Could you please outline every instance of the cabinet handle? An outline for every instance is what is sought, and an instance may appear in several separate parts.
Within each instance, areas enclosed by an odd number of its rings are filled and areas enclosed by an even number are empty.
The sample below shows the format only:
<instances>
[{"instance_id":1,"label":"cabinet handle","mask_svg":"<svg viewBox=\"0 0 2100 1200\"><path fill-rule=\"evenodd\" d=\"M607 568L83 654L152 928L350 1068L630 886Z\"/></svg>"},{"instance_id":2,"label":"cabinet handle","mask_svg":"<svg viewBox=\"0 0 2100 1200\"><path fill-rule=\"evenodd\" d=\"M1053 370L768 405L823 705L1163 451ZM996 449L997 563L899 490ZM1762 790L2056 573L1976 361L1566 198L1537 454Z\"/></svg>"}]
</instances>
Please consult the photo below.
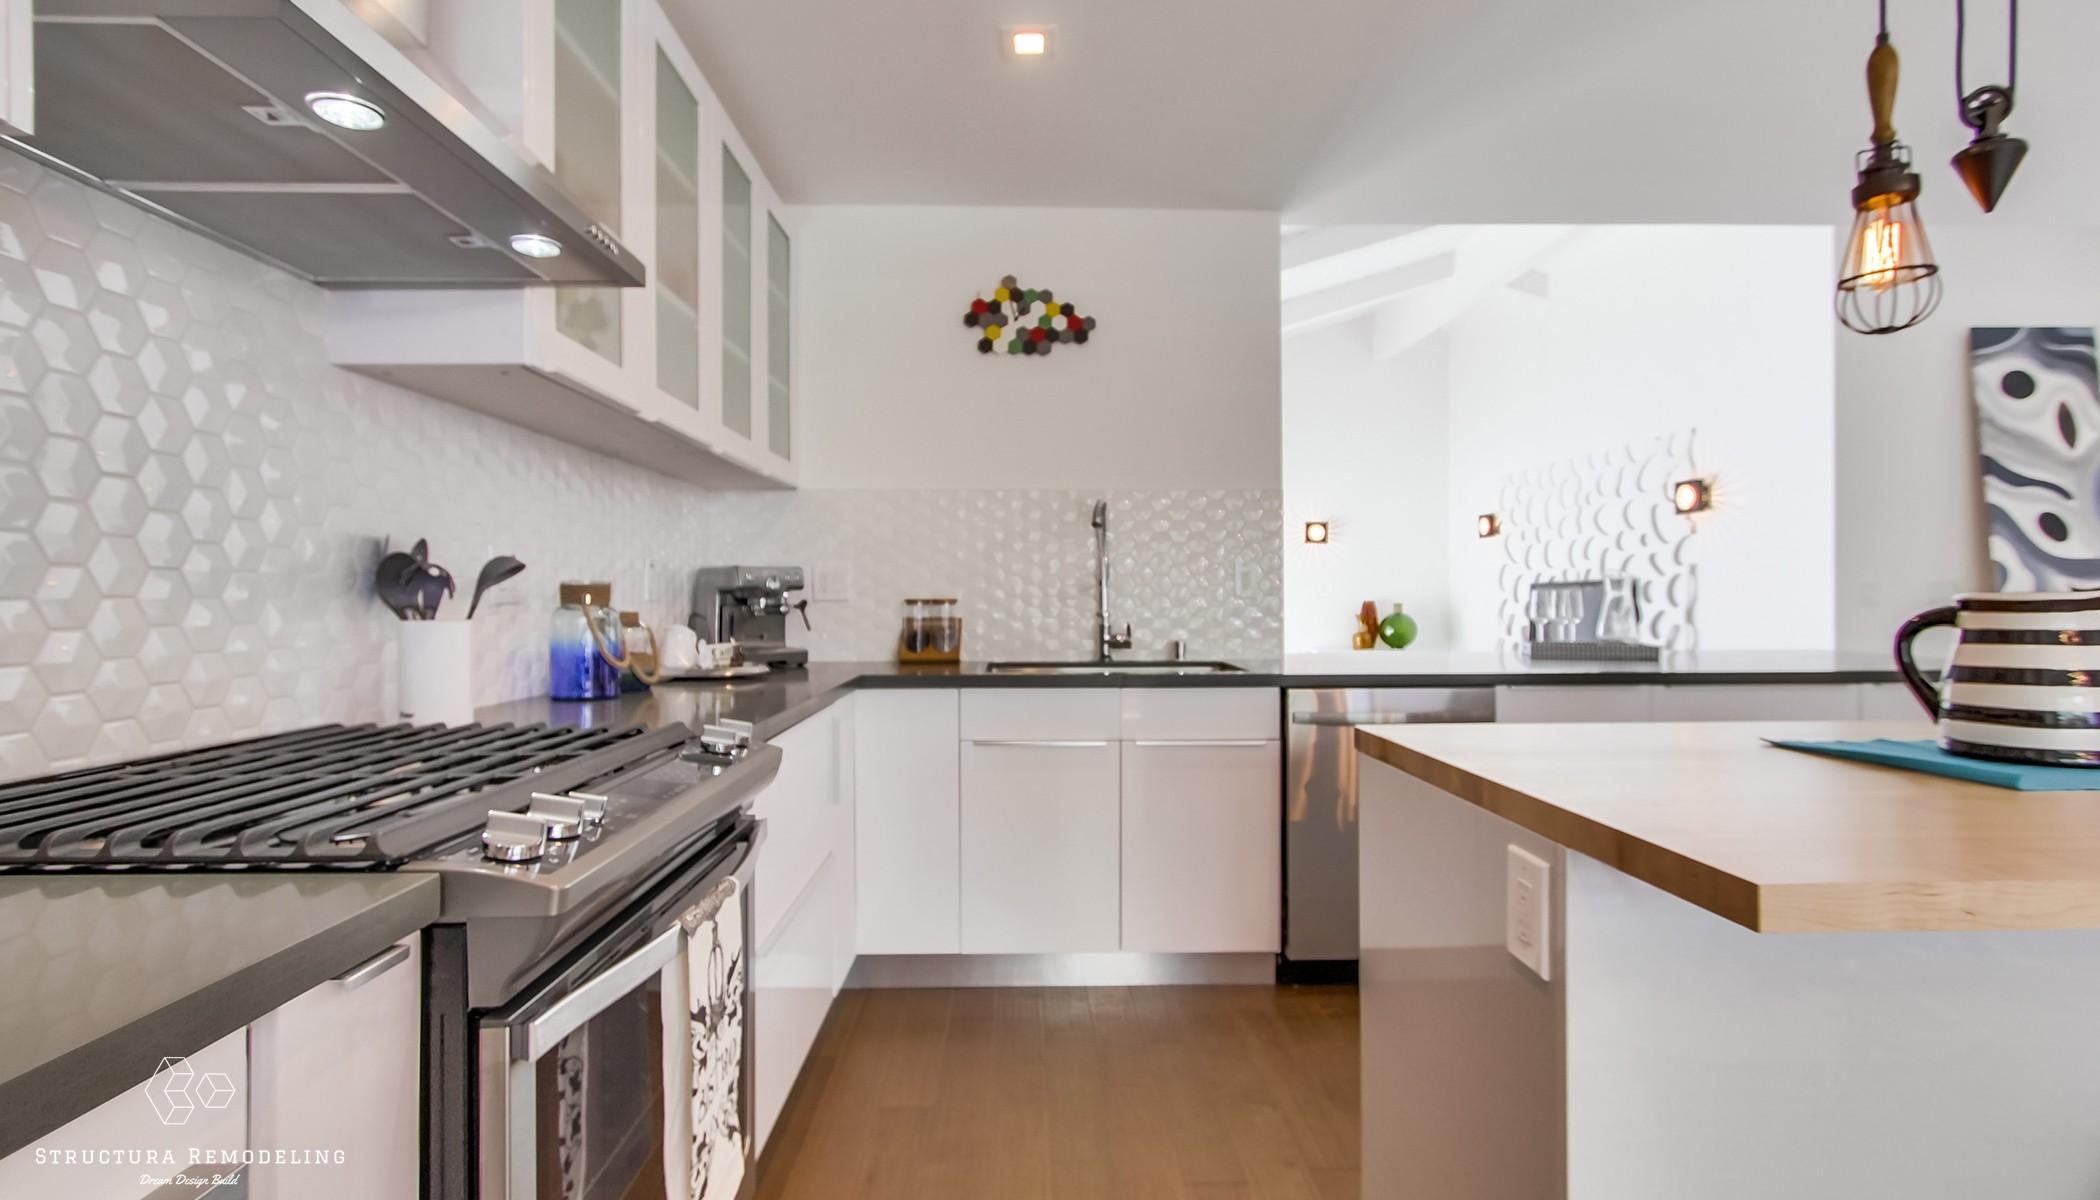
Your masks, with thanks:
<instances>
[{"instance_id":1,"label":"cabinet handle","mask_svg":"<svg viewBox=\"0 0 2100 1200\"><path fill-rule=\"evenodd\" d=\"M396 943L332 979L346 991L356 990L409 958L411 952L407 943Z\"/></svg>"},{"instance_id":2,"label":"cabinet handle","mask_svg":"<svg viewBox=\"0 0 2100 1200\"><path fill-rule=\"evenodd\" d=\"M1138 739L1131 744L1140 747L1181 747L1204 748L1208 747L1227 748L1259 748L1274 744L1273 740L1261 739Z\"/></svg>"},{"instance_id":3,"label":"cabinet handle","mask_svg":"<svg viewBox=\"0 0 2100 1200\"><path fill-rule=\"evenodd\" d=\"M1292 724L1312 726L1349 726L1415 724L1480 723L1493 719L1489 717L1439 712L1400 712L1351 711L1347 712L1294 712L1289 716Z\"/></svg>"},{"instance_id":4,"label":"cabinet handle","mask_svg":"<svg viewBox=\"0 0 2100 1200\"><path fill-rule=\"evenodd\" d=\"M973 739L970 744L980 746L1059 748L1106 748L1110 743L1105 740L1042 740L1020 739Z\"/></svg>"}]
</instances>

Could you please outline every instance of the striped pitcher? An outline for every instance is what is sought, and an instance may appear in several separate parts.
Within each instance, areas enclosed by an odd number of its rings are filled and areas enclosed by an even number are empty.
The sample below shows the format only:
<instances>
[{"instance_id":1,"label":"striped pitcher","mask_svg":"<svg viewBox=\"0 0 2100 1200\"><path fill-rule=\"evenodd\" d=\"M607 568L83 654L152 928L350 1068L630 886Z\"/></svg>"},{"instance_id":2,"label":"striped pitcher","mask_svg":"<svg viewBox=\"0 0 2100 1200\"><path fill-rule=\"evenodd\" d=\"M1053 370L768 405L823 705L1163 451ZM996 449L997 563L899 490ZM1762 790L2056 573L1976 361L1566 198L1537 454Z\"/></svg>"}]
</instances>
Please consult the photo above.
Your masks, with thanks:
<instances>
[{"instance_id":1,"label":"striped pitcher","mask_svg":"<svg viewBox=\"0 0 2100 1200\"><path fill-rule=\"evenodd\" d=\"M1952 753L2010 761L2075 766L2100 766L2100 592L1973 593L1956 596L1954 605L1921 612L1904 623L1894 641L1897 664L1907 685L1938 722L1940 746ZM1911 645L1921 632L1939 626L1954 626L1957 639L1947 668L1937 689L1916 666Z\"/></svg>"}]
</instances>

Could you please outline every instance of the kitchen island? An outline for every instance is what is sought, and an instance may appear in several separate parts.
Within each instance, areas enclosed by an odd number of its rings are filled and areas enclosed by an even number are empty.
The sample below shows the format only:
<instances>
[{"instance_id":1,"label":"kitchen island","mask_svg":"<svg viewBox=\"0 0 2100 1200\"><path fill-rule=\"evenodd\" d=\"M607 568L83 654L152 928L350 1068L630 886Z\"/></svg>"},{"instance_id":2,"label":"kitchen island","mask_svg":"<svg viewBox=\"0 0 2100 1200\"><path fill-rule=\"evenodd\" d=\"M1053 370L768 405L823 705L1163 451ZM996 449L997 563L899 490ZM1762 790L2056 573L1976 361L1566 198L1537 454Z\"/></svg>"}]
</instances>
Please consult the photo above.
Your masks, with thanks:
<instances>
[{"instance_id":1,"label":"kitchen island","mask_svg":"<svg viewBox=\"0 0 2100 1200\"><path fill-rule=\"evenodd\" d=\"M1360 729L1364 1194L1595 1198L1849 1196L2066 1198L2100 1191L2100 793L2023 793L1809 756L1764 745L1763 738L1925 737L1923 723L1846 723L1380 727ZM1521 899L1524 857L1546 869L1537 910ZM1512 947L1541 960L1541 972L1520 962Z\"/></svg>"}]
</instances>

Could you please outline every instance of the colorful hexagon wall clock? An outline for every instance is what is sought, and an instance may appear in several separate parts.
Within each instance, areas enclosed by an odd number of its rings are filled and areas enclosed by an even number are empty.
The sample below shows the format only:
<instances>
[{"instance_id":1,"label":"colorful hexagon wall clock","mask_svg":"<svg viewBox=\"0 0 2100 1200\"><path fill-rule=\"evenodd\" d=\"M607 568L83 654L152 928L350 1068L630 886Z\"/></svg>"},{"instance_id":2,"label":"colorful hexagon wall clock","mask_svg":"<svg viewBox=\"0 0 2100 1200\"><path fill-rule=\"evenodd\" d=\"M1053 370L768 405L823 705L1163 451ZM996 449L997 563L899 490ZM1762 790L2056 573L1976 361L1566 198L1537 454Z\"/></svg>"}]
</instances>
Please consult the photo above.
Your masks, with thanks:
<instances>
[{"instance_id":1,"label":"colorful hexagon wall clock","mask_svg":"<svg viewBox=\"0 0 2100 1200\"><path fill-rule=\"evenodd\" d=\"M1096 327L1096 317L1082 314L1072 301L1058 299L1050 289L1023 288L1014 275L1005 276L989 297L975 298L963 316L963 324L977 333L977 350L982 354L1001 352L1012 355L1047 356L1059 344L1086 344Z\"/></svg>"}]
</instances>

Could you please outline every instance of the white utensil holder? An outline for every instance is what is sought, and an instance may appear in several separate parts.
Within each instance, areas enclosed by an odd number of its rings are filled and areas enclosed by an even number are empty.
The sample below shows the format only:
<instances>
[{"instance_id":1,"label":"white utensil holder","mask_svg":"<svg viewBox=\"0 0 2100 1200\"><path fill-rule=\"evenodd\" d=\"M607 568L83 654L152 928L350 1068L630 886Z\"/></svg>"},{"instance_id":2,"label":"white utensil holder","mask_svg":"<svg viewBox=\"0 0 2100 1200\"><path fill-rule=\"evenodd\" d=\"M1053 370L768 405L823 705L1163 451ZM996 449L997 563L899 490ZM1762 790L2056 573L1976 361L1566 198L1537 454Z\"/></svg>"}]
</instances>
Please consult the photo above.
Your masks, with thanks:
<instances>
[{"instance_id":1,"label":"white utensil holder","mask_svg":"<svg viewBox=\"0 0 2100 1200\"><path fill-rule=\"evenodd\" d=\"M472 622L463 620L401 621L398 644L399 719L414 724L465 725L474 721L472 641Z\"/></svg>"}]
</instances>

